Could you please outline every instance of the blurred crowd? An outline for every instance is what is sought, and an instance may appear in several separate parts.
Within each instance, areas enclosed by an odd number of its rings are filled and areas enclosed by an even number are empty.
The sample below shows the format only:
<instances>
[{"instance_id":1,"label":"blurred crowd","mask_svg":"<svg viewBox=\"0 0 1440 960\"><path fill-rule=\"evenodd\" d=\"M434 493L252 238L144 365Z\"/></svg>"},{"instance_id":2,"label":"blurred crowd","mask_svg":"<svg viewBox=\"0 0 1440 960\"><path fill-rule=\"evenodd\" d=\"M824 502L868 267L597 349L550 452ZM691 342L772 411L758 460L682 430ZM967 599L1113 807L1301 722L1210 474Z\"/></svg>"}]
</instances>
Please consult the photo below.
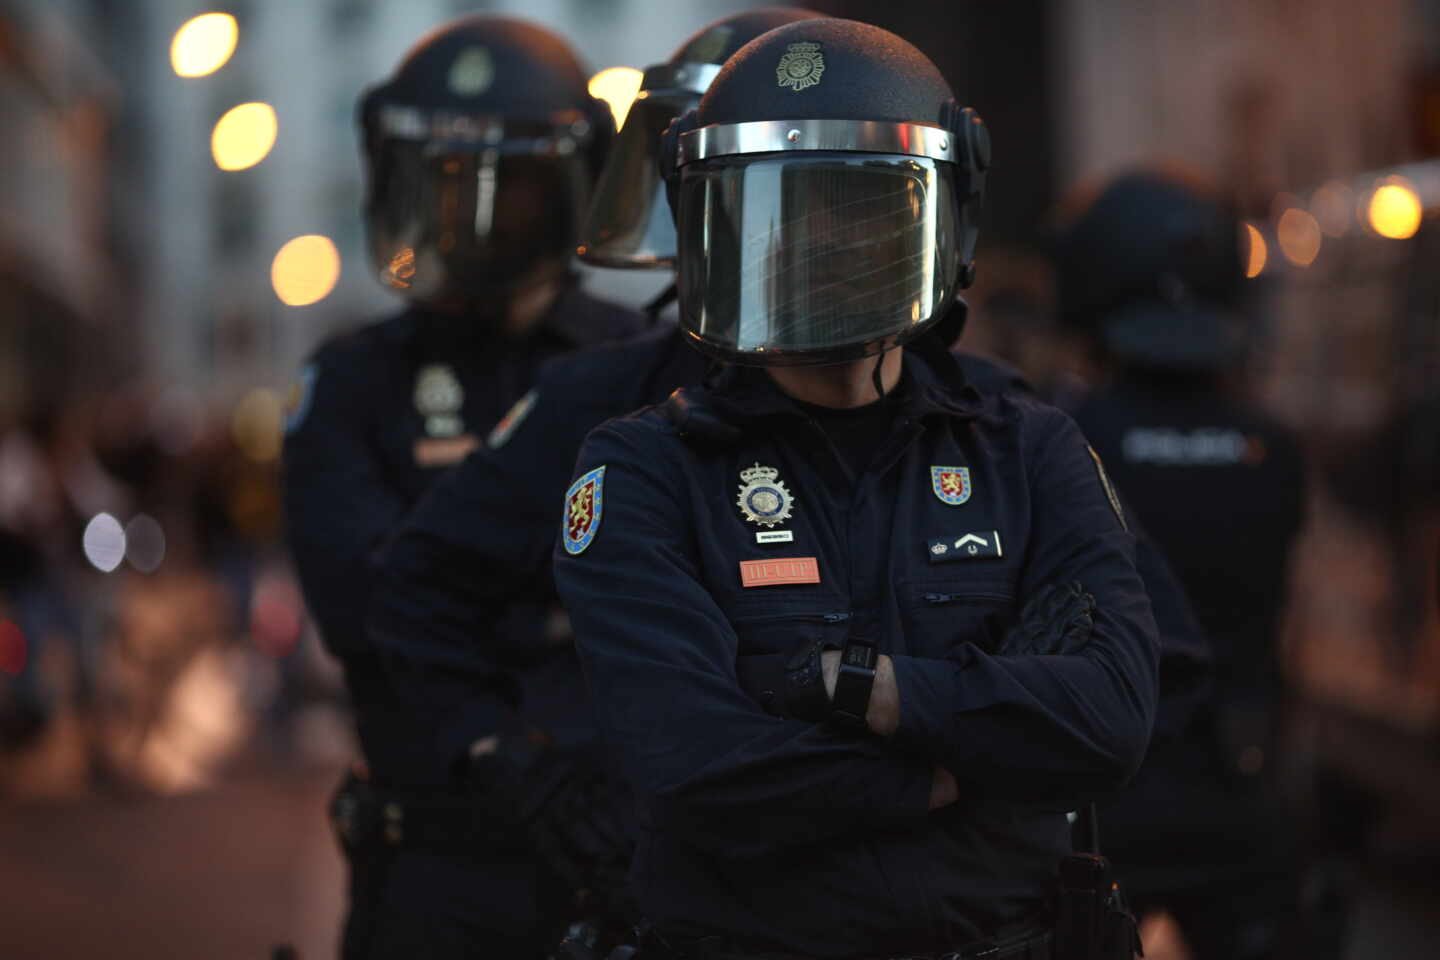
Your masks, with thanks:
<instances>
[{"instance_id":1,"label":"blurred crowd","mask_svg":"<svg viewBox=\"0 0 1440 960\"><path fill-rule=\"evenodd\" d=\"M279 518L275 456L257 461L254 429L279 431L279 421L256 428L209 410L200 398L130 383L41 406L28 397L14 398L0 429L0 714L0 793L18 796L61 796L92 789L174 792L206 786L222 771L260 752L270 761L345 750L344 726L334 715L339 686L331 664L318 652L278 538ZM306 725L316 718L325 731L307 740Z\"/></svg>"}]
</instances>

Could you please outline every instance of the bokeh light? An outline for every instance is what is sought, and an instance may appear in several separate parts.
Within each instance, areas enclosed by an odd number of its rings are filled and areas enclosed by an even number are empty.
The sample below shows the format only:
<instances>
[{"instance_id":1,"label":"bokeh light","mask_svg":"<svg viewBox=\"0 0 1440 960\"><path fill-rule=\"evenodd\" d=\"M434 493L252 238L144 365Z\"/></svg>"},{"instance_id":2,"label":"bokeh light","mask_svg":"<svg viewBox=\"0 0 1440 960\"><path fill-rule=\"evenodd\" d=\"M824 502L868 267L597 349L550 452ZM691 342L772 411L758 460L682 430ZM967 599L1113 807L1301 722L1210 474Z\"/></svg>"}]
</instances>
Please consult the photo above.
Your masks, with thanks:
<instances>
[{"instance_id":1,"label":"bokeh light","mask_svg":"<svg viewBox=\"0 0 1440 960\"><path fill-rule=\"evenodd\" d=\"M299 643L303 627L303 601L293 582L283 577L266 576L257 583L251 598L250 621L252 638L258 649L269 656L281 658L294 652Z\"/></svg>"},{"instance_id":2,"label":"bokeh light","mask_svg":"<svg viewBox=\"0 0 1440 960\"><path fill-rule=\"evenodd\" d=\"M281 400L276 392L265 388L255 388L245 395L235 409L231 422L232 436L237 446L251 460L261 463L268 463L277 459L281 452L283 412Z\"/></svg>"},{"instance_id":3,"label":"bokeh light","mask_svg":"<svg viewBox=\"0 0 1440 960\"><path fill-rule=\"evenodd\" d=\"M238 44L238 27L234 17L228 13L212 12L194 17L181 26L173 37L170 52L172 66L176 74L182 77L200 77L214 73L228 62Z\"/></svg>"},{"instance_id":4,"label":"bokeh light","mask_svg":"<svg viewBox=\"0 0 1440 960\"><path fill-rule=\"evenodd\" d=\"M1243 243L1245 251L1246 263L1245 276L1250 279L1259 276L1264 269L1268 259L1268 249L1264 237L1258 228L1250 223L1244 223L1243 228Z\"/></svg>"},{"instance_id":5,"label":"bokeh light","mask_svg":"<svg viewBox=\"0 0 1440 960\"><path fill-rule=\"evenodd\" d=\"M0 673L17 676L24 670L28 654L28 644L23 631L14 623L7 619L0 619Z\"/></svg>"},{"instance_id":6,"label":"bokeh light","mask_svg":"<svg viewBox=\"0 0 1440 960\"><path fill-rule=\"evenodd\" d=\"M341 259L333 241L322 235L304 235L290 240L279 249L272 263L271 274L272 284L276 294L283 303L293 306L302 306L315 303L327 297L338 281L341 268Z\"/></svg>"},{"instance_id":7,"label":"bokeh light","mask_svg":"<svg viewBox=\"0 0 1440 960\"><path fill-rule=\"evenodd\" d=\"M230 171L243 170L260 163L272 150L278 134L278 122L274 109L268 104L261 102L240 104L226 112L217 122L212 133L211 144L214 161L220 169Z\"/></svg>"},{"instance_id":8,"label":"bokeh light","mask_svg":"<svg viewBox=\"0 0 1440 960\"><path fill-rule=\"evenodd\" d=\"M1368 204L1367 217L1370 227L1381 236L1393 239L1406 239L1413 236L1419 229L1424 213L1423 206L1414 188L1401 178L1392 177L1375 189Z\"/></svg>"},{"instance_id":9,"label":"bokeh light","mask_svg":"<svg viewBox=\"0 0 1440 960\"><path fill-rule=\"evenodd\" d=\"M588 84L588 91L592 96L605 101L609 106L614 117L616 128L622 127L630 109L639 91L643 78L643 72L631 67L620 66L604 69L593 75Z\"/></svg>"},{"instance_id":10,"label":"bokeh light","mask_svg":"<svg viewBox=\"0 0 1440 960\"><path fill-rule=\"evenodd\" d=\"M91 519L84 531L82 539L83 552L89 562L97 569L106 573L112 572L119 567L125 556L126 550L126 535L120 523L114 516L107 513L100 513Z\"/></svg>"},{"instance_id":11,"label":"bokeh light","mask_svg":"<svg viewBox=\"0 0 1440 960\"><path fill-rule=\"evenodd\" d=\"M1351 226L1355 199L1353 191L1342 181L1332 180L1318 188L1311 197L1309 210L1326 236L1336 238L1344 236Z\"/></svg>"},{"instance_id":12,"label":"bokeh light","mask_svg":"<svg viewBox=\"0 0 1440 960\"><path fill-rule=\"evenodd\" d=\"M1322 233L1316 218L1304 210L1292 207L1281 214L1276 229L1276 237L1281 251L1290 262L1301 267L1309 267L1318 255L1322 242Z\"/></svg>"},{"instance_id":13,"label":"bokeh light","mask_svg":"<svg viewBox=\"0 0 1440 960\"><path fill-rule=\"evenodd\" d=\"M157 520L147 514L141 514L131 519L125 528L126 559L133 568L143 573L151 573L159 568L165 556L166 542L162 527Z\"/></svg>"}]
</instances>

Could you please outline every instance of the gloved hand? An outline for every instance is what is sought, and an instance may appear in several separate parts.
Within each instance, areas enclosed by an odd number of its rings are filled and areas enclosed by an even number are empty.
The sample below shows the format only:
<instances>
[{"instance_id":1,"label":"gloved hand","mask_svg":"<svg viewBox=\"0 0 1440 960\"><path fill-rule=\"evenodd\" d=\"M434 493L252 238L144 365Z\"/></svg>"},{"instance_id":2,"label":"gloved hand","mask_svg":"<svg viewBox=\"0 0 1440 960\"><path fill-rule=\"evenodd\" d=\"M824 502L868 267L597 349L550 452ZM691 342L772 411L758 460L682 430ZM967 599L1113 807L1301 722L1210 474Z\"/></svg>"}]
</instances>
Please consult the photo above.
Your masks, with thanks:
<instances>
[{"instance_id":1,"label":"gloved hand","mask_svg":"<svg viewBox=\"0 0 1440 960\"><path fill-rule=\"evenodd\" d=\"M1079 582L1050 584L1036 592L1023 606L1019 620L1006 634L1000 646L1000 653L1005 656L1074 654L1088 644L1094 626L1095 600Z\"/></svg>"},{"instance_id":2,"label":"gloved hand","mask_svg":"<svg viewBox=\"0 0 1440 960\"><path fill-rule=\"evenodd\" d=\"M485 813L526 832L543 864L575 893L575 911L609 927L618 923L623 930L639 916L625 883L633 847L633 807L629 791L618 777L609 775L600 746L556 747L541 735L487 739L473 748L470 775L473 794Z\"/></svg>"}]
</instances>

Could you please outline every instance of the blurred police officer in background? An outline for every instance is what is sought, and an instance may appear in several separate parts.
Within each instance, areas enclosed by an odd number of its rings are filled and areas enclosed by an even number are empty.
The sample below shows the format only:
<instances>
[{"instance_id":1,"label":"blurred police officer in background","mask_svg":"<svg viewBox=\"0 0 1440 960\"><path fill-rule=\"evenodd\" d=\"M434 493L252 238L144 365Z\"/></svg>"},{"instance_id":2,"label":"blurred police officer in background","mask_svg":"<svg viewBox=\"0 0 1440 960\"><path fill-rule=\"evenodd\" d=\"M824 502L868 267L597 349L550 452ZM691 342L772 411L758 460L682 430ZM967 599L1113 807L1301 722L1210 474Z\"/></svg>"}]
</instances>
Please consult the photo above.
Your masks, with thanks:
<instances>
[{"instance_id":1,"label":"blurred police officer in background","mask_svg":"<svg viewBox=\"0 0 1440 960\"><path fill-rule=\"evenodd\" d=\"M1295 832L1266 789L1277 759L1275 729L1281 696L1277 636L1286 590L1287 556L1303 520L1304 480L1300 451L1290 436L1245 406L1234 390L1242 361L1240 225L1200 188L1171 173L1141 172L1118 177L1073 210L1055 241L1060 321L1085 338L1106 378L1099 387L1066 403L1132 507L1173 563L1215 648L1214 696L1175 742L1153 749L1134 784L1103 809L1107 843L1137 909L1169 908L1198 959L1281 956L1286 928L1294 929L1301 890ZM1338 953L1340 937L1331 935L1322 952Z\"/></svg>"},{"instance_id":2,"label":"blurred police officer in background","mask_svg":"<svg viewBox=\"0 0 1440 960\"><path fill-rule=\"evenodd\" d=\"M633 877L652 925L642 955L863 957L940 955L1051 956L1044 914L1058 860L1070 850L1065 811L1126 779L1148 743L1156 695L1156 630L1115 496L1075 426L1061 413L1023 398L968 388L940 322L971 275L989 143L979 116L960 107L932 64L898 36L848 20L807 20L772 30L731 57L698 106L671 126L662 149L678 214L681 326L695 345L731 364L701 386L594 431L584 445L566 504L555 568L606 737L620 749L643 821Z\"/></svg>"},{"instance_id":3,"label":"blurred police officer in background","mask_svg":"<svg viewBox=\"0 0 1440 960\"><path fill-rule=\"evenodd\" d=\"M482 785L479 805L465 788L474 771L462 761L470 743L507 731L541 744L546 737L521 717L515 678L502 675L461 701L434 687L428 712L403 709L363 628L377 554L433 480L482 444L504 412L528 390L543 359L575 347L632 334L641 327L641 317L583 294L569 265L579 221L615 133L608 106L587 94L587 74L564 40L546 30L517 20L473 15L439 28L411 50L391 78L362 97L359 112L368 182L365 215L372 256L381 281L410 302L402 314L325 343L304 370L287 426L284 479L288 534L306 599L329 649L341 659L354 704L366 768L337 794L333 813L353 871L343 954L348 957L539 956L550 929L552 903L568 904L568 891L550 891L507 790ZM543 609L515 610L515 631L534 637Z\"/></svg>"}]
</instances>

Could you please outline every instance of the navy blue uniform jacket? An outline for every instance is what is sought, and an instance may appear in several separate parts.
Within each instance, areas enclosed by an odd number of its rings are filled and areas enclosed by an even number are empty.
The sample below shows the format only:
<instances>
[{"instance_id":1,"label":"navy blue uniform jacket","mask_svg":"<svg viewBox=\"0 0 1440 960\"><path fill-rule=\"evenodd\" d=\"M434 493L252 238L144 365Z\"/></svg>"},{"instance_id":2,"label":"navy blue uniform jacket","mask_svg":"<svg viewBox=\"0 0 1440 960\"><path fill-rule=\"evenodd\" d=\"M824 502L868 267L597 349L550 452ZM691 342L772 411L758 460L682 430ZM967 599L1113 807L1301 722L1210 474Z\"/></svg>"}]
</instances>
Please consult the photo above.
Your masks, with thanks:
<instances>
[{"instance_id":1,"label":"navy blue uniform jacket","mask_svg":"<svg viewBox=\"0 0 1440 960\"><path fill-rule=\"evenodd\" d=\"M853 478L824 433L761 372L731 369L712 387L686 389L666 404L604 425L589 435L575 475L604 468L593 537L578 555L557 546L554 574L575 629L603 734L618 747L639 802L642 830L632 874L642 905L663 930L678 935L726 934L751 944L829 958L946 949L1033 914L1050 891L1056 860L1071 850L1064 811L1123 783L1139 763L1150 735L1157 693L1157 628L1134 564L1134 539L1123 527L1080 432L1064 413L1026 399L965 389L953 356L907 349L896 427L865 473ZM855 736L769 714L736 679L743 658L787 652L813 637L842 641L850 630L870 634L893 659L903 710L895 737ZM1079 580L1095 595L1099 612L1091 644L1074 655L1010 657L997 646L1004 624L1042 584ZM760 544L736 503L742 468L772 466L794 496L793 542ZM744 587L741 561L815 557L820 582ZM971 559L960 550L938 557L930 545L972 533L1001 540L1002 557ZM972 494L960 504L945 503L933 488L932 467L968 467ZM949 768L960 784L961 802L930 814L928 800L935 765Z\"/></svg>"},{"instance_id":2,"label":"navy blue uniform jacket","mask_svg":"<svg viewBox=\"0 0 1440 960\"><path fill-rule=\"evenodd\" d=\"M424 715L400 704L363 626L376 589L376 564L384 543L402 526L428 486L462 457L467 442L483 445L495 422L528 390L543 360L576 347L633 335L645 322L638 314L592 298L572 285L562 293L531 336L508 342L482 326L414 310L330 340L317 351L302 376L302 392L288 422L284 448L283 488L287 534L306 602L328 649L342 660L355 707L365 757L383 780L414 785L437 785L449 779L455 756L454 745L435 735L437 715ZM462 704L478 737L497 730L507 720L515 700L498 686L453 697L435 690L436 703ZM443 364L462 392L425 401L417 399L421 371ZM459 437L431 436L422 405L453 410Z\"/></svg>"}]
</instances>

